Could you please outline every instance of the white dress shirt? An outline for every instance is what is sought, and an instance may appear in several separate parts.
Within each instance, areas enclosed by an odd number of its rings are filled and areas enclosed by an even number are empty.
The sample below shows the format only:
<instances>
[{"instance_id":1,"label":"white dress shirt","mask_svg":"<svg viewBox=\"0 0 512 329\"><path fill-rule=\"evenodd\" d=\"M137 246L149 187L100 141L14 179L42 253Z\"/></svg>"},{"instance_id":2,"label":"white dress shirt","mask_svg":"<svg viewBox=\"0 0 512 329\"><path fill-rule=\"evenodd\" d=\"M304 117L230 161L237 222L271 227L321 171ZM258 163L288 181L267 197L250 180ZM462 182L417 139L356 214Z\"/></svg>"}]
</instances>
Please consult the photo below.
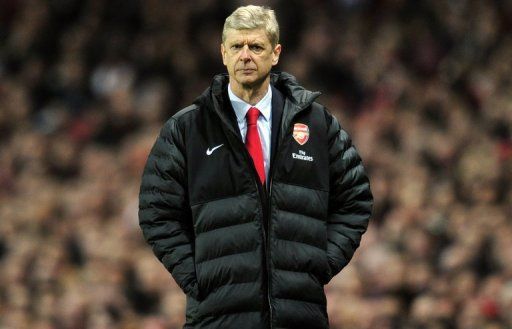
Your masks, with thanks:
<instances>
[{"instance_id":1,"label":"white dress shirt","mask_svg":"<svg viewBox=\"0 0 512 329\"><path fill-rule=\"evenodd\" d=\"M264 97L254 106L261 112L257 122L258 131L262 147L264 162L265 177L268 178L268 174L270 165L271 130L271 109L272 91L269 83L268 90ZM246 115L248 110L253 106L238 97L232 92L230 84L229 83L228 90L229 98L236 115L239 129L244 143L246 138L247 128Z\"/></svg>"}]
</instances>

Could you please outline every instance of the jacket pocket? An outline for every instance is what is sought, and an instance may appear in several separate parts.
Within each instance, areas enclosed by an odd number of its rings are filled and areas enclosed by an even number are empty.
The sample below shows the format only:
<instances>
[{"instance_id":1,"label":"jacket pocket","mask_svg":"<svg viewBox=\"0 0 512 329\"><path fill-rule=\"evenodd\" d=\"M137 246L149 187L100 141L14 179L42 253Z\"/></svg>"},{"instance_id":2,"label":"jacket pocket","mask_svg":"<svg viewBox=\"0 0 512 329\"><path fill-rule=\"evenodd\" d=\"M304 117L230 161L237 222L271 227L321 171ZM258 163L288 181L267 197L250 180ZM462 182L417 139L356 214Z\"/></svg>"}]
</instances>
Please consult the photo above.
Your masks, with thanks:
<instances>
[{"instance_id":1,"label":"jacket pocket","mask_svg":"<svg viewBox=\"0 0 512 329\"><path fill-rule=\"evenodd\" d=\"M319 284L325 285L330 281L331 277L331 271L326 251L321 258L322 258L322 270L318 275Z\"/></svg>"},{"instance_id":2,"label":"jacket pocket","mask_svg":"<svg viewBox=\"0 0 512 329\"><path fill-rule=\"evenodd\" d=\"M186 295L186 322L184 328L192 328L196 326L198 322L198 316L197 318L198 313L199 301L198 301L190 295Z\"/></svg>"},{"instance_id":3,"label":"jacket pocket","mask_svg":"<svg viewBox=\"0 0 512 329\"><path fill-rule=\"evenodd\" d=\"M204 276L204 274L201 268L201 265L197 266L196 264L197 289L198 291L198 301L202 301L206 298L208 294L207 287L207 282L204 281L208 279Z\"/></svg>"}]
</instances>

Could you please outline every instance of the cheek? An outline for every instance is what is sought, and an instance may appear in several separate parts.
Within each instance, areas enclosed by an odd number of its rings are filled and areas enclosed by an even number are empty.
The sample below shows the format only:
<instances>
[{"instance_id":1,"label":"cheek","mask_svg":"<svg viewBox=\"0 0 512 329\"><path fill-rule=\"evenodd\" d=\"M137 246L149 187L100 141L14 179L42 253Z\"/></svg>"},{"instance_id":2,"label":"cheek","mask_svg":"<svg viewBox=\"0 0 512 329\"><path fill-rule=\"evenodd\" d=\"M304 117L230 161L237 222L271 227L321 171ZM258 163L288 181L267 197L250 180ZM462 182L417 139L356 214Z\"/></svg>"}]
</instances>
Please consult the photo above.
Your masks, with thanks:
<instances>
[{"instance_id":1,"label":"cheek","mask_svg":"<svg viewBox=\"0 0 512 329\"><path fill-rule=\"evenodd\" d=\"M232 57L227 57L224 61L225 66L229 69L232 69L234 66L236 62Z\"/></svg>"},{"instance_id":2,"label":"cheek","mask_svg":"<svg viewBox=\"0 0 512 329\"><path fill-rule=\"evenodd\" d=\"M261 61L260 62L260 66L267 68L272 66L273 60L273 58L269 56L269 57L266 58Z\"/></svg>"},{"instance_id":3,"label":"cheek","mask_svg":"<svg viewBox=\"0 0 512 329\"><path fill-rule=\"evenodd\" d=\"M236 66L238 61L235 59L231 59L229 63L229 67L233 70L234 70Z\"/></svg>"}]
</instances>

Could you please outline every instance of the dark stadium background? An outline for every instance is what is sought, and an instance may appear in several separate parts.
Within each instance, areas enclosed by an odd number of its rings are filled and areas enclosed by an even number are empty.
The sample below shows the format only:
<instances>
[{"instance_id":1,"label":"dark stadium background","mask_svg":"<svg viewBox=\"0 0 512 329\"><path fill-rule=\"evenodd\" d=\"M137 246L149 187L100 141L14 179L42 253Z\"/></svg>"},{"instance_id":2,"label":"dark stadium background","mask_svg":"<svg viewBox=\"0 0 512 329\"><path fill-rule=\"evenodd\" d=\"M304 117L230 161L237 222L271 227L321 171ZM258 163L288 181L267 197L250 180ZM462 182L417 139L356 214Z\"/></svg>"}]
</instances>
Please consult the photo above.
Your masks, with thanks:
<instances>
[{"instance_id":1,"label":"dark stadium background","mask_svg":"<svg viewBox=\"0 0 512 329\"><path fill-rule=\"evenodd\" d=\"M374 217L353 262L326 287L331 327L351 329L411 328L434 329L512 329L512 2L483 0L383 0L293 1L254 1L274 7L281 25L283 53L278 69L294 74L307 88L324 92L319 101L328 106L352 135L368 169L375 198ZM207 87L213 74L225 72L218 53L223 19L243 1L0 0L0 328L77 329L125 328L176 329L184 322L184 296L142 239L137 220L139 176L149 150L163 122Z\"/></svg>"}]
</instances>

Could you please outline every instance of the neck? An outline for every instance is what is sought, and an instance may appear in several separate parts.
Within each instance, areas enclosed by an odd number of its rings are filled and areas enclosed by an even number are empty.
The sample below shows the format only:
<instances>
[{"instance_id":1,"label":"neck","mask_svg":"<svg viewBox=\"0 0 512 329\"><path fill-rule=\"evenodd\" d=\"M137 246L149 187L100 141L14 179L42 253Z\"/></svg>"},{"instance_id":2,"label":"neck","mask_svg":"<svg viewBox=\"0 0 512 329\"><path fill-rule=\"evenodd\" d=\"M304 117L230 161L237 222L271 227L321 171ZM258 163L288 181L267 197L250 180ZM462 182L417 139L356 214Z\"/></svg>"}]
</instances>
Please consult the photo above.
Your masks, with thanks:
<instances>
[{"instance_id":1,"label":"neck","mask_svg":"<svg viewBox=\"0 0 512 329\"><path fill-rule=\"evenodd\" d=\"M250 86L246 86L231 82L231 89L234 94L238 97L243 100L247 103L251 105L255 105L266 95L270 81L270 79L268 78L261 83L256 86L252 85Z\"/></svg>"}]
</instances>

